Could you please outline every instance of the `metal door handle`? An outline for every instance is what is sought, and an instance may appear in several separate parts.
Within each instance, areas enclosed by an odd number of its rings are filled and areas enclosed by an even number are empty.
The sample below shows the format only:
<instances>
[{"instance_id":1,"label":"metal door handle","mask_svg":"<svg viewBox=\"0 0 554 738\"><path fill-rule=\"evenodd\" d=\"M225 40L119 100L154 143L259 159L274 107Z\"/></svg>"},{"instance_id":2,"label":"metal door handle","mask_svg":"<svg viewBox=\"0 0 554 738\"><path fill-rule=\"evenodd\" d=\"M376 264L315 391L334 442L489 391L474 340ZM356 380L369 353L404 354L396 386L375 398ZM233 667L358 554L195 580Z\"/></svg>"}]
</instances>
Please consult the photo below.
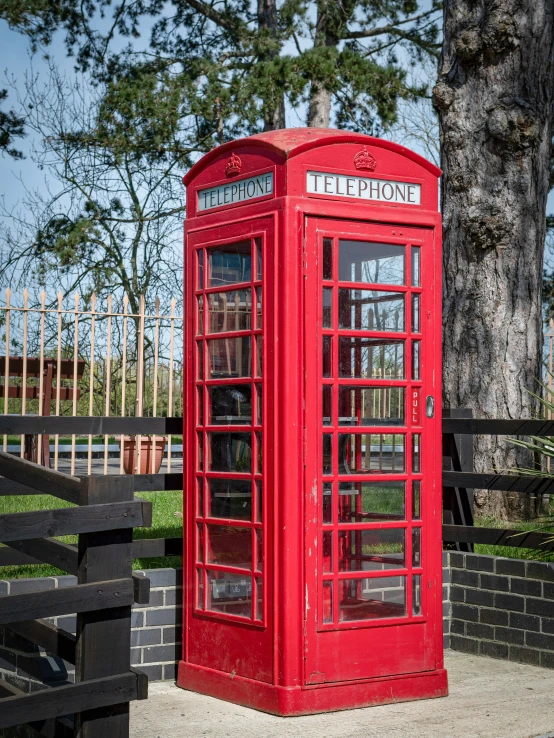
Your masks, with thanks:
<instances>
[{"instance_id":1,"label":"metal door handle","mask_svg":"<svg viewBox=\"0 0 554 738\"><path fill-rule=\"evenodd\" d=\"M427 396L426 399L426 415L429 419L434 417L434 398L431 396Z\"/></svg>"}]
</instances>

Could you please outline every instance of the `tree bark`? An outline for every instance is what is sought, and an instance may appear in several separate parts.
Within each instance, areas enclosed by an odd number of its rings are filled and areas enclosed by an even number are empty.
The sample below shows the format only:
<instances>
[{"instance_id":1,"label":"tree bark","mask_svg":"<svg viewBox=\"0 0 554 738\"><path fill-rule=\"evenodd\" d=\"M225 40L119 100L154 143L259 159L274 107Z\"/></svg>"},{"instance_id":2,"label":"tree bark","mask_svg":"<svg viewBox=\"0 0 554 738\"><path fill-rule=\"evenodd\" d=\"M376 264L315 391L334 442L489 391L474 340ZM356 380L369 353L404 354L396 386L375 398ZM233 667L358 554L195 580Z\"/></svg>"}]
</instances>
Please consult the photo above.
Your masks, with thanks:
<instances>
[{"instance_id":1,"label":"tree bark","mask_svg":"<svg viewBox=\"0 0 554 738\"><path fill-rule=\"evenodd\" d=\"M286 128L285 107L284 95L281 93L277 100L264 100L263 110L264 122L264 131L267 131ZM260 29L266 29L272 34L274 38L278 38L278 17L276 0L258 0L257 12L258 18L258 25ZM272 59L278 57L279 53L277 50L268 54L267 58Z\"/></svg>"},{"instance_id":2,"label":"tree bark","mask_svg":"<svg viewBox=\"0 0 554 738\"><path fill-rule=\"evenodd\" d=\"M308 118L307 123L308 127L319 127L326 128L330 126L332 92L322 83L314 80L311 85L309 101ZM336 0L317 0L317 15L314 48L323 47L331 48L337 46L339 40L331 30L337 9Z\"/></svg>"},{"instance_id":3,"label":"tree bark","mask_svg":"<svg viewBox=\"0 0 554 738\"><path fill-rule=\"evenodd\" d=\"M444 224L444 350L444 407L470 407L476 417L520 418L533 417L539 408L530 392L537 391L536 379L540 378L542 337L541 288L552 129L553 79L554 0L446 0L445 7L444 41L438 81L432 95L440 119L443 172L442 205ZM533 459L525 451L514 448L502 437L484 436L475 438L475 467L478 472L532 466ZM480 491L476 495L477 512L507 519L535 516L540 503L525 496Z\"/></svg>"}]
</instances>

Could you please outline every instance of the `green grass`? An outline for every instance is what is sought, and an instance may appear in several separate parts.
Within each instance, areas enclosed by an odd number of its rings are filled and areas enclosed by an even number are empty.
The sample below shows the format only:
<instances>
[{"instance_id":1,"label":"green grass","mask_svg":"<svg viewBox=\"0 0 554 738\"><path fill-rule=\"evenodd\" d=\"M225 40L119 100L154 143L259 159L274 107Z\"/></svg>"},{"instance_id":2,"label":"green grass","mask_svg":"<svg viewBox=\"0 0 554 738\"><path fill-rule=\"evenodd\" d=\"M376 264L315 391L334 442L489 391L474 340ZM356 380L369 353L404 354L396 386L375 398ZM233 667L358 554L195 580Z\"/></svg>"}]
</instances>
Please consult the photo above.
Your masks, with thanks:
<instances>
[{"instance_id":1,"label":"green grass","mask_svg":"<svg viewBox=\"0 0 554 738\"><path fill-rule=\"evenodd\" d=\"M153 503L153 523L151 528L135 528L134 533L134 539L151 538L170 538L182 536L182 491L164 491L162 492L145 492L136 495ZM57 498L47 495L12 496L0 497L0 514L38 510L73 507L72 505ZM64 574L66 573L50 565L28 565L24 566L12 566L0 568L0 579L43 577ZM182 564L181 557L160 557L153 559L135 559L133 563L133 569L158 568L171 567L180 568ZM77 543L77 536L63 536L58 539L67 543Z\"/></svg>"},{"instance_id":2,"label":"green grass","mask_svg":"<svg viewBox=\"0 0 554 738\"><path fill-rule=\"evenodd\" d=\"M160 492L141 493L136 495L153 503L153 523L151 528L137 528L134 532L134 539L149 538L167 538L182 537L182 491L165 491ZM67 507L72 505L56 498L46 495L0 497L0 514ZM520 559L539 559L554 562L554 552L547 553L539 552L529 549L477 544L475 548L477 553ZM381 488L378 484L364 489L364 507L375 512L396 512L398 503L391 507L391 489ZM0 579L36 577L59 575L65 573L49 565L4 567L0 569ZM545 526L541 520L528 522L510 523L490 518L478 518L475 524L480 527L511 528L523 531L536 530L554 533L554 521L550 520L550 525ZM182 564L180 557L162 557L154 559L134 559L133 569L141 569L171 567L179 568ZM59 537L64 542L77 543L77 536Z\"/></svg>"},{"instance_id":3,"label":"green grass","mask_svg":"<svg viewBox=\"0 0 554 738\"><path fill-rule=\"evenodd\" d=\"M554 561L554 551L550 552L537 551L532 549L501 546L495 546L486 544L475 544L475 552L481 554L498 556L515 559L525 559L547 561ZM508 522L489 517L477 518L475 522L476 527L499 528L507 528L522 531L535 531L543 533L552 533L554 538L554 520L551 515L549 518L539 519L523 522Z\"/></svg>"}]
</instances>

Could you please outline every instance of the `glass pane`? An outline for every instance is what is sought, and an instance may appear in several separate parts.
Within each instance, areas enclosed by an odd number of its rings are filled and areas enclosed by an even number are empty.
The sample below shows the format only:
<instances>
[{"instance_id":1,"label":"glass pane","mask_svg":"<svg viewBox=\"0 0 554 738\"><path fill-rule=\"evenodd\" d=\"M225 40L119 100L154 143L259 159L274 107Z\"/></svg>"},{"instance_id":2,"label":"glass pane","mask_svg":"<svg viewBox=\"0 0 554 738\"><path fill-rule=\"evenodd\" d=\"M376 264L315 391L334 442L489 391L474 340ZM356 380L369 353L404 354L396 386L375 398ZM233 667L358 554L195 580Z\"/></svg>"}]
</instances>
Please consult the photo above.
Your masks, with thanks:
<instances>
[{"instance_id":1,"label":"glass pane","mask_svg":"<svg viewBox=\"0 0 554 738\"><path fill-rule=\"evenodd\" d=\"M198 256L198 266L197 285L198 289L202 289L204 285L204 253L202 249L197 252Z\"/></svg>"},{"instance_id":2,"label":"glass pane","mask_svg":"<svg viewBox=\"0 0 554 738\"><path fill-rule=\"evenodd\" d=\"M401 293L353 289L339 289L339 328L353 330L399 332L403 332L405 323L404 318L404 297Z\"/></svg>"},{"instance_id":3,"label":"glass pane","mask_svg":"<svg viewBox=\"0 0 554 738\"><path fill-rule=\"evenodd\" d=\"M256 338L256 366L255 364L256 377L262 377L263 365L263 337L259 334Z\"/></svg>"},{"instance_id":4,"label":"glass pane","mask_svg":"<svg viewBox=\"0 0 554 738\"><path fill-rule=\"evenodd\" d=\"M412 528L412 567L421 567L421 528Z\"/></svg>"},{"instance_id":5,"label":"glass pane","mask_svg":"<svg viewBox=\"0 0 554 738\"><path fill-rule=\"evenodd\" d=\"M323 288L323 317L322 324L324 328L332 328L332 292L333 292L331 288Z\"/></svg>"},{"instance_id":6,"label":"glass pane","mask_svg":"<svg viewBox=\"0 0 554 738\"><path fill-rule=\"evenodd\" d=\"M333 278L332 273L332 250L333 242L331 238L323 238L323 279L330 280Z\"/></svg>"},{"instance_id":7,"label":"glass pane","mask_svg":"<svg viewBox=\"0 0 554 738\"><path fill-rule=\"evenodd\" d=\"M204 343L200 341L196 343L198 376L197 374L199 380L204 378Z\"/></svg>"},{"instance_id":8,"label":"glass pane","mask_svg":"<svg viewBox=\"0 0 554 738\"><path fill-rule=\"evenodd\" d=\"M402 473L405 468L405 436L398 434L339 434L339 474L349 474L373 472L378 473Z\"/></svg>"},{"instance_id":9,"label":"glass pane","mask_svg":"<svg viewBox=\"0 0 554 738\"><path fill-rule=\"evenodd\" d=\"M251 336L243 337L209 340L208 343L210 378L222 378L247 377L251 375Z\"/></svg>"},{"instance_id":10,"label":"glass pane","mask_svg":"<svg viewBox=\"0 0 554 738\"><path fill-rule=\"evenodd\" d=\"M421 286L420 269L420 254L421 252L419 247L412 247L411 254L412 252L412 265L411 263L412 271L412 286Z\"/></svg>"},{"instance_id":11,"label":"glass pane","mask_svg":"<svg viewBox=\"0 0 554 738\"><path fill-rule=\"evenodd\" d=\"M421 575L412 575L412 613L414 616L418 616L422 614L421 597Z\"/></svg>"},{"instance_id":12,"label":"glass pane","mask_svg":"<svg viewBox=\"0 0 554 738\"><path fill-rule=\"evenodd\" d=\"M414 434L412 437L412 473L421 473L421 454L420 452L421 438L420 434Z\"/></svg>"},{"instance_id":13,"label":"glass pane","mask_svg":"<svg viewBox=\"0 0 554 738\"><path fill-rule=\"evenodd\" d=\"M204 515L203 492L203 488L204 482L202 478L198 478L197 481L197 517L203 517Z\"/></svg>"},{"instance_id":14,"label":"glass pane","mask_svg":"<svg viewBox=\"0 0 554 738\"><path fill-rule=\"evenodd\" d=\"M333 582L329 581L323 581L323 603L322 622L325 624L333 622Z\"/></svg>"},{"instance_id":15,"label":"glass pane","mask_svg":"<svg viewBox=\"0 0 554 738\"><path fill-rule=\"evenodd\" d=\"M322 534L322 561L323 573L333 573L332 548L332 531L324 531Z\"/></svg>"},{"instance_id":16,"label":"glass pane","mask_svg":"<svg viewBox=\"0 0 554 738\"><path fill-rule=\"evenodd\" d=\"M262 391L262 384L255 384L256 392L256 421L257 425L261 425L262 421L263 410Z\"/></svg>"},{"instance_id":17,"label":"glass pane","mask_svg":"<svg viewBox=\"0 0 554 738\"><path fill-rule=\"evenodd\" d=\"M251 452L251 437L250 433L217 433L208 433L208 440L210 451L210 470L214 471L250 473L252 465Z\"/></svg>"},{"instance_id":18,"label":"glass pane","mask_svg":"<svg viewBox=\"0 0 554 738\"><path fill-rule=\"evenodd\" d=\"M208 390L210 406L210 423L216 425L250 424L252 421L252 388L250 384L243 384L233 385L228 384L219 386L209 386Z\"/></svg>"},{"instance_id":19,"label":"glass pane","mask_svg":"<svg viewBox=\"0 0 554 738\"><path fill-rule=\"evenodd\" d=\"M203 586L204 578L204 573L202 569L196 569L197 593L197 601L196 605L198 609L204 609L204 584Z\"/></svg>"},{"instance_id":20,"label":"glass pane","mask_svg":"<svg viewBox=\"0 0 554 738\"><path fill-rule=\"evenodd\" d=\"M209 287L246 282L251 281L251 244L249 240L244 241L208 250L210 272Z\"/></svg>"},{"instance_id":21,"label":"glass pane","mask_svg":"<svg viewBox=\"0 0 554 738\"><path fill-rule=\"evenodd\" d=\"M204 555L203 553L204 549L203 532L203 525L197 525L197 562L202 563L204 559Z\"/></svg>"},{"instance_id":22,"label":"glass pane","mask_svg":"<svg viewBox=\"0 0 554 738\"><path fill-rule=\"evenodd\" d=\"M251 577L239 574L234 574L226 572L218 572L207 570L207 610L243 616L251 619L252 585Z\"/></svg>"},{"instance_id":23,"label":"glass pane","mask_svg":"<svg viewBox=\"0 0 554 738\"><path fill-rule=\"evenodd\" d=\"M240 527L225 525L207 525L209 543L207 561L213 564L250 569L252 564L252 535L250 527Z\"/></svg>"},{"instance_id":24,"label":"glass pane","mask_svg":"<svg viewBox=\"0 0 554 738\"><path fill-rule=\"evenodd\" d=\"M252 489L250 480L208 479L209 497L209 508L208 513L209 517L229 519L247 520L251 520L252 512Z\"/></svg>"},{"instance_id":25,"label":"glass pane","mask_svg":"<svg viewBox=\"0 0 554 738\"><path fill-rule=\"evenodd\" d=\"M262 238L258 236L255 240L256 251L257 261L257 265L255 279L261 282L263 273L262 268L263 253L262 248Z\"/></svg>"},{"instance_id":26,"label":"glass pane","mask_svg":"<svg viewBox=\"0 0 554 738\"><path fill-rule=\"evenodd\" d=\"M339 531L339 571L365 571L401 568L406 567L405 556L405 529L382 529L380 530L363 530Z\"/></svg>"},{"instance_id":27,"label":"glass pane","mask_svg":"<svg viewBox=\"0 0 554 738\"><path fill-rule=\"evenodd\" d=\"M256 529L255 533L256 539L256 571L261 572L263 569L263 535L261 530Z\"/></svg>"},{"instance_id":28,"label":"glass pane","mask_svg":"<svg viewBox=\"0 0 554 738\"><path fill-rule=\"evenodd\" d=\"M363 482L339 482L339 523L359 523L386 520L405 520L405 482Z\"/></svg>"},{"instance_id":29,"label":"glass pane","mask_svg":"<svg viewBox=\"0 0 554 738\"><path fill-rule=\"evenodd\" d=\"M252 327L252 294L250 290L240 290L215 293L209 293L207 296L209 316L209 333L215 333L245 330L250 330Z\"/></svg>"},{"instance_id":30,"label":"glass pane","mask_svg":"<svg viewBox=\"0 0 554 738\"><path fill-rule=\"evenodd\" d=\"M405 393L404 388L392 387L366 387L340 386L339 391L339 425L351 425L355 426L372 425L404 425L404 415Z\"/></svg>"},{"instance_id":31,"label":"glass pane","mask_svg":"<svg viewBox=\"0 0 554 738\"><path fill-rule=\"evenodd\" d=\"M259 286L255 291L256 297L257 310L256 327L258 329L263 329L262 308L262 290Z\"/></svg>"},{"instance_id":32,"label":"glass pane","mask_svg":"<svg viewBox=\"0 0 554 738\"><path fill-rule=\"evenodd\" d=\"M415 334L420 332L420 295L412 295L412 330Z\"/></svg>"},{"instance_id":33,"label":"glass pane","mask_svg":"<svg viewBox=\"0 0 554 738\"><path fill-rule=\"evenodd\" d=\"M378 339L347 337L339 337L339 377L345 377L375 379L404 379L404 343L400 341L385 341Z\"/></svg>"},{"instance_id":34,"label":"glass pane","mask_svg":"<svg viewBox=\"0 0 554 738\"><path fill-rule=\"evenodd\" d=\"M257 498L257 505L256 522L262 522L263 508L263 490L261 481L256 481L255 486Z\"/></svg>"},{"instance_id":35,"label":"glass pane","mask_svg":"<svg viewBox=\"0 0 554 738\"><path fill-rule=\"evenodd\" d=\"M197 433L197 467L199 471L202 471L204 466L204 458L203 437L203 433Z\"/></svg>"},{"instance_id":36,"label":"glass pane","mask_svg":"<svg viewBox=\"0 0 554 738\"><path fill-rule=\"evenodd\" d=\"M412 379L416 380L420 380L420 341L416 340L412 342Z\"/></svg>"},{"instance_id":37,"label":"glass pane","mask_svg":"<svg viewBox=\"0 0 554 738\"><path fill-rule=\"evenodd\" d=\"M339 239L339 281L404 285L404 246L379 243L347 240Z\"/></svg>"},{"instance_id":38,"label":"glass pane","mask_svg":"<svg viewBox=\"0 0 554 738\"><path fill-rule=\"evenodd\" d=\"M254 473L262 474L263 468L263 448L262 433L256 432L257 460L257 467Z\"/></svg>"},{"instance_id":39,"label":"glass pane","mask_svg":"<svg viewBox=\"0 0 554 738\"><path fill-rule=\"evenodd\" d=\"M255 579L256 585L256 594L257 592L256 601L256 620L263 620L263 580L259 577Z\"/></svg>"},{"instance_id":40,"label":"glass pane","mask_svg":"<svg viewBox=\"0 0 554 738\"><path fill-rule=\"evenodd\" d=\"M413 519L421 519L421 481L413 481L412 484L412 515Z\"/></svg>"},{"instance_id":41,"label":"glass pane","mask_svg":"<svg viewBox=\"0 0 554 738\"><path fill-rule=\"evenodd\" d=\"M197 409L198 425L202 426L203 424L204 413L203 412L204 408L203 407L203 387L199 387L197 390Z\"/></svg>"},{"instance_id":42,"label":"glass pane","mask_svg":"<svg viewBox=\"0 0 554 738\"><path fill-rule=\"evenodd\" d=\"M203 296L198 296L197 300L198 306L198 323L197 334L199 335L203 334L204 329L203 324Z\"/></svg>"},{"instance_id":43,"label":"glass pane","mask_svg":"<svg viewBox=\"0 0 554 738\"><path fill-rule=\"evenodd\" d=\"M332 436L329 434L323 434L323 474L332 474Z\"/></svg>"},{"instance_id":44,"label":"glass pane","mask_svg":"<svg viewBox=\"0 0 554 738\"><path fill-rule=\"evenodd\" d=\"M381 578L348 579L339 581L340 590L339 613L339 621L345 621L364 620L382 618L402 617L406 615L405 577L379 577Z\"/></svg>"},{"instance_id":45,"label":"glass pane","mask_svg":"<svg viewBox=\"0 0 554 738\"><path fill-rule=\"evenodd\" d=\"M323 364L322 377L332 377L332 337L328 336L323 336L322 343L322 354Z\"/></svg>"},{"instance_id":46,"label":"glass pane","mask_svg":"<svg viewBox=\"0 0 554 738\"><path fill-rule=\"evenodd\" d=\"M330 425L332 417L332 386L324 385L322 388L322 403L323 425Z\"/></svg>"},{"instance_id":47,"label":"glass pane","mask_svg":"<svg viewBox=\"0 0 554 738\"><path fill-rule=\"evenodd\" d=\"M324 483L322 491L322 523L327 524L332 523L332 483Z\"/></svg>"}]
</instances>

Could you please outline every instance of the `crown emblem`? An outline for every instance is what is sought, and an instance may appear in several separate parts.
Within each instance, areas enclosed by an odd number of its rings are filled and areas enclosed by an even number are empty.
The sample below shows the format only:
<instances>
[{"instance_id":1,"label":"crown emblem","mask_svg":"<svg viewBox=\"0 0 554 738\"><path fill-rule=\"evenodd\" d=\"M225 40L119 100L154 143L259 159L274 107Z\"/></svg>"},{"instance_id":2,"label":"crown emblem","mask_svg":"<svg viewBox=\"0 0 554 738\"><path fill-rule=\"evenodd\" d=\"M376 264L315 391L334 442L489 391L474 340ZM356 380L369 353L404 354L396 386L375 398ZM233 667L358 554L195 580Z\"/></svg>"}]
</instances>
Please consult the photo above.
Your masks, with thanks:
<instances>
[{"instance_id":1,"label":"crown emblem","mask_svg":"<svg viewBox=\"0 0 554 738\"><path fill-rule=\"evenodd\" d=\"M240 173L242 166L242 162L239 156L233 152L230 158L227 163L225 170L225 173L227 177L234 176Z\"/></svg>"},{"instance_id":2,"label":"crown emblem","mask_svg":"<svg viewBox=\"0 0 554 738\"><path fill-rule=\"evenodd\" d=\"M359 152L355 155L353 160L355 166L357 170L361 170L374 171L376 167L377 162L373 155L369 152L368 152L366 147L364 146L363 150Z\"/></svg>"}]
</instances>

